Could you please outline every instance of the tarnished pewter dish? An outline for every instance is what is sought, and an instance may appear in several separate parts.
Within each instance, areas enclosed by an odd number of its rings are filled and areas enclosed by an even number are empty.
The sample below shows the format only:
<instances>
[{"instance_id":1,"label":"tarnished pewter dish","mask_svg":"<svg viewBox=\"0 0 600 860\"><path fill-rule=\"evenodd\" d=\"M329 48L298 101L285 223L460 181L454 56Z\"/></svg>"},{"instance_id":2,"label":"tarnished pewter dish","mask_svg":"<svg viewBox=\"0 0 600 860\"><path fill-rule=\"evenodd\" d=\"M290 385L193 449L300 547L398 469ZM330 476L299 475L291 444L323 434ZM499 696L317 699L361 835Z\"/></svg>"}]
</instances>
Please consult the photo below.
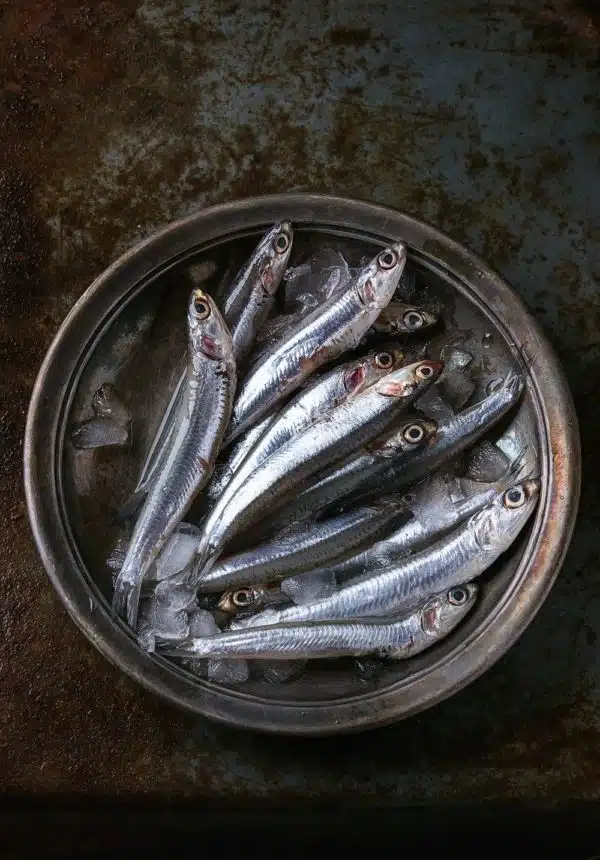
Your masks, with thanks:
<instances>
[{"instance_id":1,"label":"tarnished pewter dish","mask_svg":"<svg viewBox=\"0 0 600 860\"><path fill-rule=\"evenodd\" d=\"M25 442L25 486L32 529L46 571L71 616L98 649L131 677L173 704L235 726L288 734L319 735L381 726L428 708L471 682L505 653L535 617L556 577L571 537L579 499L580 457L577 424L569 391L553 351L512 289L480 259L428 225L392 209L338 197L297 193L254 198L206 209L159 232L118 259L87 290L64 321L40 370L30 405ZM461 494L466 484L479 491L501 480L496 468L536 494L536 507L508 549L477 570L477 546L484 554L497 536L482 530L469 569L477 579L476 587L456 581L447 597L451 605L472 599L472 608L445 637L407 659L353 652L333 659L328 648L317 658L281 666L250 657L243 684L212 670L182 651L149 647L126 622L127 614L113 608L114 560L123 527L119 512L138 482L165 411L179 384L186 350L186 308L191 290L200 321L219 298L230 272L238 271L266 231L280 222L291 222L294 239L283 288L268 303L267 325L294 312L294 303L313 302L292 280L324 252L344 260L354 272L369 259L379 259L383 269L394 261L379 251L402 243L407 252L406 271L392 302L366 333L406 350L413 361L429 360L432 374L444 367L435 389L453 400L457 413L511 384L517 369L525 386L514 406L490 430L480 448L462 451L443 465L449 505L467 504ZM253 557L248 581L211 596L210 577L239 575L218 563L198 584L200 608L222 619L234 618L228 641L242 641L251 603L260 598L273 616L309 618L310 599L298 598L299 577L291 576L274 589L252 581ZM431 433L448 417L433 385L413 407ZM184 517L193 530L183 538L193 540L208 513L201 492ZM368 541L359 548L368 554L375 541L369 519L348 508ZM218 372L230 410L235 372L228 357L230 383ZM400 504L417 505L419 491L409 481ZM363 602L364 612L385 613L385 594L380 601ZM270 510L248 532L269 534ZM503 489L507 509L521 505L518 491ZM317 638L324 616L328 636L330 617L316 614L310 622ZM405 442L417 444L419 431L407 419ZM354 463L351 436L344 468ZM408 347L407 330L422 327ZM361 490L377 497L379 483ZM418 570L420 553L406 557ZM389 372L379 357L376 374ZM384 643L389 633L380 625L377 632ZM380 508L391 522L393 508ZM320 485L308 489L320 499ZM415 638L427 632L424 620ZM337 517L348 513L342 501ZM233 558L242 570L244 556ZM241 312L255 313L241 302Z\"/></svg>"}]
</instances>

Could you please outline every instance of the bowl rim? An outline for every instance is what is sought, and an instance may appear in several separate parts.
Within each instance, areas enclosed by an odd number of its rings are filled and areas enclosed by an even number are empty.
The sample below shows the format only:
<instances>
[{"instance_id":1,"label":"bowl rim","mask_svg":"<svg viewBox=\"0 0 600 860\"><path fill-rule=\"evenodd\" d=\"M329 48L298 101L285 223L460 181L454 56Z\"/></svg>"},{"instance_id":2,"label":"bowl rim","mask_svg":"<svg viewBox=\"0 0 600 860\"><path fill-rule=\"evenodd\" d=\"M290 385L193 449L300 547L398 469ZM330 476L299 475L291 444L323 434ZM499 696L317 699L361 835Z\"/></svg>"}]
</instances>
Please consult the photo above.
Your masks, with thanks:
<instances>
[{"instance_id":1,"label":"bowl rim","mask_svg":"<svg viewBox=\"0 0 600 860\"><path fill-rule=\"evenodd\" d=\"M71 617L97 649L130 677L173 704L233 726L273 733L320 735L374 728L413 715L449 697L481 675L512 646L536 615L555 580L568 547L576 519L581 484L581 456L577 419L566 379L550 344L513 290L488 264L434 227L399 210L361 200L323 194L292 192L284 194L258 196L209 207L165 226L123 254L92 282L67 315L47 352L35 382L27 418L24 449L24 479L27 508L35 543L49 578ZM171 669L167 660L146 654L123 622L114 618L76 566L64 524L58 513L57 478L63 452L57 443L65 389L72 376L62 372L89 349L89 330L121 303L124 283L144 283L169 262L234 233L257 229L286 218L316 230L320 227L357 231L383 243L400 240L434 264L441 261L498 323L511 347L528 357L530 365L528 381L538 399L542 463L549 478L544 498L540 499L537 530L532 534L520 564L527 569L497 608L481 633L413 678L364 696L343 700L331 708L315 703L273 701L206 682L194 681Z\"/></svg>"}]
</instances>

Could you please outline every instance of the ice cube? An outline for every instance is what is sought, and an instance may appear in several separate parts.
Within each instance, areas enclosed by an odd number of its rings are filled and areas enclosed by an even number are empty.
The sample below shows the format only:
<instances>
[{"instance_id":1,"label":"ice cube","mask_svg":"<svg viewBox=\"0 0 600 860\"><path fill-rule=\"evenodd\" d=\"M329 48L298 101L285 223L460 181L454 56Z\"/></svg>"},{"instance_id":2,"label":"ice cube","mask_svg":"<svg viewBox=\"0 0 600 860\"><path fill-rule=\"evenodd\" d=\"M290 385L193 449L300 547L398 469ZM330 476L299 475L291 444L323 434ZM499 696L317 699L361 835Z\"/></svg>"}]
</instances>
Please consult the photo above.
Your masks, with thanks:
<instances>
[{"instance_id":1,"label":"ice cube","mask_svg":"<svg viewBox=\"0 0 600 860\"><path fill-rule=\"evenodd\" d=\"M244 683L249 677L249 666L248 661L244 660L226 659L208 659L208 679L213 682L227 686Z\"/></svg>"},{"instance_id":2,"label":"ice cube","mask_svg":"<svg viewBox=\"0 0 600 860\"><path fill-rule=\"evenodd\" d=\"M128 425L131 419L131 414L112 384L107 382L102 385L96 392L92 400L92 407L99 418L111 418L118 424L122 426Z\"/></svg>"},{"instance_id":3,"label":"ice cube","mask_svg":"<svg viewBox=\"0 0 600 860\"><path fill-rule=\"evenodd\" d=\"M129 440L129 428L118 423L112 418L96 417L76 424L73 428L71 434L71 440L76 448L84 450L112 446L125 446Z\"/></svg>"},{"instance_id":4,"label":"ice cube","mask_svg":"<svg viewBox=\"0 0 600 860\"><path fill-rule=\"evenodd\" d=\"M196 526L186 523L182 523L170 538L156 560L154 568L154 578L159 582L171 578L185 569L194 556L202 532Z\"/></svg>"},{"instance_id":5,"label":"ice cube","mask_svg":"<svg viewBox=\"0 0 600 860\"><path fill-rule=\"evenodd\" d=\"M284 683L292 679L302 673L307 664L307 660L279 660L277 661L260 661L260 667L266 680L271 683L275 684Z\"/></svg>"}]
</instances>

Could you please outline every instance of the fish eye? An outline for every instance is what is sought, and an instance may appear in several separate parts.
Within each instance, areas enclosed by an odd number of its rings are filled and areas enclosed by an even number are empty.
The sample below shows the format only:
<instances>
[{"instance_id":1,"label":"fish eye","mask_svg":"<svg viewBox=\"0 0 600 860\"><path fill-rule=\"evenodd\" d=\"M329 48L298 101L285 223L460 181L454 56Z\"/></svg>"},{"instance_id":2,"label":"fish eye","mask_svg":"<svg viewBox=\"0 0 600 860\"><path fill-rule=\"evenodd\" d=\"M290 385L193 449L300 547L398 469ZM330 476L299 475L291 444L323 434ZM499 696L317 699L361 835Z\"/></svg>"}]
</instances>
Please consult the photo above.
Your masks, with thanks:
<instances>
[{"instance_id":1,"label":"fish eye","mask_svg":"<svg viewBox=\"0 0 600 860\"><path fill-rule=\"evenodd\" d=\"M244 608L252 604L254 597L253 593L251 589L241 589L233 593L232 598L233 604L239 608Z\"/></svg>"},{"instance_id":2,"label":"fish eye","mask_svg":"<svg viewBox=\"0 0 600 860\"><path fill-rule=\"evenodd\" d=\"M422 379L430 379L434 372L432 367L427 364L423 364L417 368L416 373L417 376Z\"/></svg>"},{"instance_id":3,"label":"fish eye","mask_svg":"<svg viewBox=\"0 0 600 860\"><path fill-rule=\"evenodd\" d=\"M423 314L417 311L412 310L405 313L403 319L404 323L408 329L415 329L419 328L423 326L425 321Z\"/></svg>"},{"instance_id":4,"label":"fish eye","mask_svg":"<svg viewBox=\"0 0 600 860\"><path fill-rule=\"evenodd\" d=\"M462 587L457 587L450 590L447 595L447 598L450 604L457 606L464 605L468 598L468 593L466 589Z\"/></svg>"},{"instance_id":5,"label":"fish eye","mask_svg":"<svg viewBox=\"0 0 600 860\"><path fill-rule=\"evenodd\" d=\"M526 495L524 489L521 487L513 487L506 491L503 500L504 506L510 509L520 508L524 503L526 499Z\"/></svg>"},{"instance_id":6,"label":"fish eye","mask_svg":"<svg viewBox=\"0 0 600 860\"><path fill-rule=\"evenodd\" d=\"M194 309L199 320L205 320L210 316L211 312L210 304L206 298L200 296L196 296L194 300Z\"/></svg>"},{"instance_id":7,"label":"fish eye","mask_svg":"<svg viewBox=\"0 0 600 860\"><path fill-rule=\"evenodd\" d=\"M286 233L281 233L277 238L274 244L275 249L278 253L282 254L286 252L290 245L290 240Z\"/></svg>"},{"instance_id":8,"label":"fish eye","mask_svg":"<svg viewBox=\"0 0 600 860\"><path fill-rule=\"evenodd\" d=\"M377 368L382 369L388 369L392 367L393 363L393 358L391 354L386 352L381 352L383 353L378 353L375 357L375 364Z\"/></svg>"},{"instance_id":9,"label":"fish eye","mask_svg":"<svg viewBox=\"0 0 600 860\"><path fill-rule=\"evenodd\" d=\"M386 249L380 253L377 259L378 264L381 269L387 270L392 268L396 265L397 261L397 255L390 249Z\"/></svg>"},{"instance_id":10,"label":"fish eye","mask_svg":"<svg viewBox=\"0 0 600 860\"><path fill-rule=\"evenodd\" d=\"M420 424L416 423L408 426L404 431L403 435L405 440L410 443L415 444L423 440L424 436L424 432L423 428Z\"/></svg>"}]
</instances>

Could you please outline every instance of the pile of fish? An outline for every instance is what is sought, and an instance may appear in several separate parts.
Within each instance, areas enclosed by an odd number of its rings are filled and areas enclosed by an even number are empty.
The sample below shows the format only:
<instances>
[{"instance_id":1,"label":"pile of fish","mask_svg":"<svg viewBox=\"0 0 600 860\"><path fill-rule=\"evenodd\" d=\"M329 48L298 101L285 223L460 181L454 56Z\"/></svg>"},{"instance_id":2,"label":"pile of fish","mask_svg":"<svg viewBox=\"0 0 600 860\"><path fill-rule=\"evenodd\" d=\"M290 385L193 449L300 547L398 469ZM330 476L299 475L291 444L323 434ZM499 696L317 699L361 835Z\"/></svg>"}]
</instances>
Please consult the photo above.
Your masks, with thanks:
<instances>
[{"instance_id":1,"label":"pile of fish","mask_svg":"<svg viewBox=\"0 0 600 860\"><path fill-rule=\"evenodd\" d=\"M519 456L511 457L484 435L520 401L527 369L518 366L480 392L465 372L473 356L450 343L436 360L429 358L421 334L443 324L439 314L414 304L406 294L406 247L398 241L354 269L332 266L328 272L303 269L304 282L316 279L321 286L292 313L276 314L276 295L297 274L288 266L293 244L292 224L275 224L219 299L195 287L187 307L188 365L176 386L132 494L119 511L130 531L108 559L114 571L114 612L124 617L145 649L183 660L184 666L220 683L241 683L257 665L270 680L293 678L309 659L370 655L381 660L408 658L439 642L460 624L477 602L477 580L514 542L536 507L540 484ZM95 406L96 417L77 430L78 438L96 438L108 392ZM204 500L204 515L195 522L183 522L197 500ZM130 426L125 412L112 436L118 442Z\"/></svg>"}]
</instances>

